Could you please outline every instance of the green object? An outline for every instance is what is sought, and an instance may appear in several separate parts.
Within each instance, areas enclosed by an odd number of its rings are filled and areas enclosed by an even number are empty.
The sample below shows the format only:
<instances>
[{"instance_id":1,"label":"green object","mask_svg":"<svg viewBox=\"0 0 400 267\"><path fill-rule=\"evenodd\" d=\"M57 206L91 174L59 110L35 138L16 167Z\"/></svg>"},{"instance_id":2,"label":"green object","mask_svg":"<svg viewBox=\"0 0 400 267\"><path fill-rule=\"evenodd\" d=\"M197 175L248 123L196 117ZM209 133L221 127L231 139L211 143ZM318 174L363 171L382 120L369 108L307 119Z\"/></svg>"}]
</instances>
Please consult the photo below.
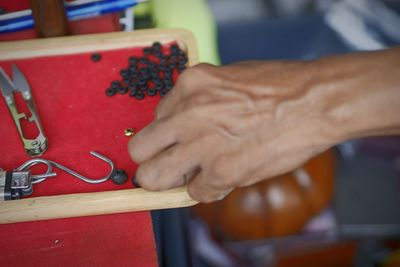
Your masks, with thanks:
<instances>
[{"instance_id":1,"label":"green object","mask_svg":"<svg viewBox=\"0 0 400 267\"><path fill-rule=\"evenodd\" d=\"M196 38L199 51L199 61L212 64L219 65L220 63L217 46L217 33L215 20L209 8L207 1L203 0L152 0L151 3L152 14L155 28L182 28L190 30Z\"/></svg>"}]
</instances>

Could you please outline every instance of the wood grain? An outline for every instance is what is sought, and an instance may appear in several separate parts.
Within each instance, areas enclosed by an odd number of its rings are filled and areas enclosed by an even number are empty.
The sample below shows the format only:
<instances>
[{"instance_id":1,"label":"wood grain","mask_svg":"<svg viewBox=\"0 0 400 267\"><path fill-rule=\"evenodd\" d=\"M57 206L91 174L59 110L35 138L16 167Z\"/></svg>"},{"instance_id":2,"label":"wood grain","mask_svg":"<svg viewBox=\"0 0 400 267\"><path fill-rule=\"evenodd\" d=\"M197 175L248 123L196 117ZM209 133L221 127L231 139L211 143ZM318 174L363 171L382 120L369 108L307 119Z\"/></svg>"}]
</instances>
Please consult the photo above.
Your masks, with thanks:
<instances>
[{"instance_id":1,"label":"wood grain","mask_svg":"<svg viewBox=\"0 0 400 267\"><path fill-rule=\"evenodd\" d=\"M84 193L54 196L30 198L19 200L0 202L0 224L53 219L107 214L111 214L136 211L164 209L191 206L198 203L191 199L186 190L186 186L162 192L151 192L140 188L92 193Z\"/></svg>"},{"instance_id":2,"label":"wood grain","mask_svg":"<svg viewBox=\"0 0 400 267\"><path fill-rule=\"evenodd\" d=\"M0 60L6 60L26 58L31 58L43 56L49 56L75 54L79 53L110 50L140 46L146 46L151 44L155 41L159 41L165 43L176 41L181 48L187 53L189 66L198 63L198 52L195 40L193 34L189 31L182 29L152 29L150 30L141 30L133 32L118 32L97 34L70 36L49 38L37 40L30 40L7 42L0 42Z\"/></svg>"}]
</instances>

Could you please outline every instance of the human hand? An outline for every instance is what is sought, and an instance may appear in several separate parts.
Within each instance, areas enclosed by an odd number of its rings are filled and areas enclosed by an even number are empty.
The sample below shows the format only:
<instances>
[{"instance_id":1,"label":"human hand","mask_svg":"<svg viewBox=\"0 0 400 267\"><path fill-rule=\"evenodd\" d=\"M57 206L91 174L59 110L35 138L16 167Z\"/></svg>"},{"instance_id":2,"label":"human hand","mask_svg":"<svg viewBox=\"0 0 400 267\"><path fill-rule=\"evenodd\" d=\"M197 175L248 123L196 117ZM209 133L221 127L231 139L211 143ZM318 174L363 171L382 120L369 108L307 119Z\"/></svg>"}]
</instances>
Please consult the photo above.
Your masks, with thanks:
<instances>
[{"instance_id":1,"label":"human hand","mask_svg":"<svg viewBox=\"0 0 400 267\"><path fill-rule=\"evenodd\" d=\"M311 91L312 77L308 74L309 62L248 62L220 67L204 64L200 64L185 71L180 77L175 87L159 104L156 114L156 120L133 137L129 145L130 156L139 164L136 176L142 187L149 190L165 190L188 183L188 191L192 198L201 202L210 202L222 198L235 187L250 185L264 179L288 172L301 165L310 158L334 144L334 138L329 137L328 130L321 116L319 101L321 93Z\"/></svg>"}]
</instances>

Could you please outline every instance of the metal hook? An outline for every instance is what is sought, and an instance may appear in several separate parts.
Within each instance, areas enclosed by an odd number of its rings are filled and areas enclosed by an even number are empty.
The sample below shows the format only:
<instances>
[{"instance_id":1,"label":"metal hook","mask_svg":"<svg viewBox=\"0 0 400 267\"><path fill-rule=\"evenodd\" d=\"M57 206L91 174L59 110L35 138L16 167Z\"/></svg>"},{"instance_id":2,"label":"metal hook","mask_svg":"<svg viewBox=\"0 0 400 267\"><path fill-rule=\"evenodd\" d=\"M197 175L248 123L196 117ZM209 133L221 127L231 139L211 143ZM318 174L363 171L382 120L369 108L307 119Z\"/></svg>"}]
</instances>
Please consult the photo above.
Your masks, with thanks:
<instances>
[{"instance_id":1,"label":"metal hook","mask_svg":"<svg viewBox=\"0 0 400 267\"><path fill-rule=\"evenodd\" d=\"M27 170L33 166L34 166L41 163L46 165L47 166L47 170L44 174L32 175L32 182L33 184L42 182L43 181L47 178L56 176L57 174L53 172L52 171L52 167L51 163L47 160L37 158L35 159L31 159L24 163L15 170L19 171L23 171Z\"/></svg>"},{"instance_id":2,"label":"metal hook","mask_svg":"<svg viewBox=\"0 0 400 267\"><path fill-rule=\"evenodd\" d=\"M45 174L39 175L33 175L34 183L39 183L43 181L49 177L55 176L56 174L52 172L52 166L56 167L83 181L88 183L95 184L101 183L107 181L111 176L114 170L114 164L111 160L104 156L94 151L91 151L90 154L96 157L109 164L111 168L110 172L105 176L101 178L97 179L92 179L84 176L60 164L53 161L38 158L30 160L21 165L17 170L26 170L31 167L37 164L41 163L46 164L48 169Z\"/></svg>"}]
</instances>

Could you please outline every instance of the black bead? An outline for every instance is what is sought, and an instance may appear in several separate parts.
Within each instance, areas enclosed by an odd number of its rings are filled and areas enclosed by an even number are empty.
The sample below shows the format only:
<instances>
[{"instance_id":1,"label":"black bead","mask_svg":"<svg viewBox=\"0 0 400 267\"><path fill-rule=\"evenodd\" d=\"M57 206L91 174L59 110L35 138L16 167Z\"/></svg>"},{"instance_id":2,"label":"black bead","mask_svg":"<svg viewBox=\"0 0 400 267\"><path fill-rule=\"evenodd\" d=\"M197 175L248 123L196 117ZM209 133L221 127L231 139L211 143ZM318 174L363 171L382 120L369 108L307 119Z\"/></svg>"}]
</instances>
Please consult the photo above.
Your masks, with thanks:
<instances>
[{"instance_id":1,"label":"black bead","mask_svg":"<svg viewBox=\"0 0 400 267\"><path fill-rule=\"evenodd\" d=\"M145 91L148 89L147 83L145 84L140 84L139 82L139 86L138 86L140 90Z\"/></svg>"},{"instance_id":2,"label":"black bead","mask_svg":"<svg viewBox=\"0 0 400 267\"><path fill-rule=\"evenodd\" d=\"M178 71L179 73L183 72L186 68L186 66L180 65L178 67Z\"/></svg>"},{"instance_id":3,"label":"black bead","mask_svg":"<svg viewBox=\"0 0 400 267\"><path fill-rule=\"evenodd\" d=\"M144 91L138 90L137 89L135 97L137 100L141 100L144 99L145 96L143 92Z\"/></svg>"},{"instance_id":4,"label":"black bead","mask_svg":"<svg viewBox=\"0 0 400 267\"><path fill-rule=\"evenodd\" d=\"M126 77L129 73L130 72L126 69L122 69L120 70L120 74L122 77Z\"/></svg>"},{"instance_id":5,"label":"black bead","mask_svg":"<svg viewBox=\"0 0 400 267\"><path fill-rule=\"evenodd\" d=\"M185 65L187 62L188 61L186 57L182 56L183 57L179 57L178 62L180 65Z\"/></svg>"},{"instance_id":6,"label":"black bead","mask_svg":"<svg viewBox=\"0 0 400 267\"><path fill-rule=\"evenodd\" d=\"M138 82L139 86L142 86L147 84L148 79L145 79L141 77L142 78L139 78Z\"/></svg>"},{"instance_id":7,"label":"black bead","mask_svg":"<svg viewBox=\"0 0 400 267\"><path fill-rule=\"evenodd\" d=\"M128 179L127 175L125 171L121 169L115 169L112 174L111 177L111 179L115 184L120 185L124 184Z\"/></svg>"},{"instance_id":8,"label":"black bead","mask_svg":"<svg viewBox=\"0 0 400 267\"><path fill-rule=\"evenodd\" d=\"M161 43L159 42L154 42L152 45L153 50L158 51L160 51L162 47Z\"/></svg>"},{"instance_id":9,"label":"black bead","mask_svg":"<svg viewBox=\"0 0 400 267\"><path fill-rule=\"evenodd\" d=\"M146 65L150 62L149 61L147 58L143 57L139 59L141 60L139 62L142 64Z\"/></svg>"},{"instance_id":10,"label":"black bead","mask_svg":"<svg viewBox=\"0 0 400 267\"><path fill-rule=\"evenodd\" d=\"M154 85L154 89L158 91L162 90L164 86L163 85L162 83L155 83Z\"/></svg>"},{"instance_id":11,"label":"black bead","mask_svg":"<svg viewBox=\"0 0 400 267\"><path fill-rule=\"evenodd\" d=\"M166 56L164 54L160 53L155 55L157 56L155 57L157 57L161 60L166 60Z\"/></svg>"},{"instance_id":12,"label":"black bead","mask_svg":"<svg viewBox=\"0 0 400 267\"><path fill-rule=\"evenodd\" d=\"M165 89L170 90L173 88L173 84L165 84Z\"/></svg>"},{"instance_id":13,"label":"black bead","mask_svg":"<svg viewBox=\"0 0 400 267\"><path fill-rule=\"evenodd\" d=\"M139 73L142 74L148 74L148 68L142 67L141 69L140 67Z\"/></svg>"},{"instance_id":14,"label":"black bead","mask_svg":"<svg viewBox=\"0 0 400 267\"><path fill-rule=\"evenodd\" d=\"M160 96L163 97L168 93L168 92L169 91L164 89L160 91Z\"/></svg>"},{"instance_id":15,"label":"black bead","mask_svg":"<svg viewBox=\"0 0 400 267\"><path fill-rule=\"evenodd\" d=\"M172 70L168 68L169 69L164 70L165 77L166 76L171 76L172 74Z\"/></svg>"},{"instance_id":16,"label":"black bead","mask_svg":"<svg viewBox=\"0 0 400 267\"><path fill-rule=\"evenodd\" d=\"M131 66L135 66L137 64L138 60L138 58L133 56L129 58L129 63Z\"/></svg>"},{"instance_id":17,"label":"black bead","mask_svg":"<svg viewBox=\"0 0 400 267\"><path fill-rule=\"evenodd\" d=\"M133 177L132 175L131 181L133 185L137 188L141 188L140 184L138 183L135 174Z\"/></svg>"},{"instance_id":18,"label":"black bead","mask_svg":"<svg viewBox=\"0 0 400 267\"><path fill-rule=\"evenodd\" d=\"M137 89L138 85L138 82L136 81L131 81L128 85L129 90L136 89Z\"/></svg>"},{"instance_id":19,"label":"black bead","mask_svg":"<svg viewBox=\"0 0 400 267\"><path fill-rule=\"evenodd\" d=\"M136 96L137 91L136 88L130 88L129 92L129 96L133 97Z\"/></svg>"},{"instance_id":20,"label":"black bead","mask_svg":"<svg viewBox=\"0 0 400 267\"><path fill-rule=\"evenodd\" d=\"M132 80L128 77L127 77L123 79L123 83L125 84L129 84L131 81Z\"/></svg>"},{"instance_id":21,"label":"black bead","mask_svg":"<svg viewBox=\"0 0 400 267\"><path fill-rule=\"evenodd\" d=\"M102 55L99 53L94 53L91 55L91 59L93 62L97 62L101 60L102 59Z\"/></svg>"},{"instance_id":22,"label":"black bead","mask_svg":"<svg viewBox=\"0 0 400 267\"><path fill-rule=\"evenodd\" d=\"M149 88L147 91L147 93L149 96L153 96L156 95L156 90L154 89Z\"/></svg>"},{"instance_id":23,"label":"black bead","mask_svg":"<svg viewBox=\"0 0 400 267\"><path fill-rule=\"evenodd\" d=\"M124 94L128 92L128 88L125 86L120 86L117 90L119 94Z\"/></svg>"},{"instance_id":24,"label":"black bead","mask_svg":"<svg viewBox=\"0 0 400 267\"><path fill-rule=\"evenodd\" d=\"M150 55L152 52L152 51L151 47L145 47L143 50L143 54L146 56Z\"/></svg>"},{"instance_id":25,"label":"black bead","mask_svg":"<svg viewBox=\"0 0 400 267\"><path fill-rule=\"evenodd\" d=\"M182 56L186 57L186 55L184 51L180 49L181 50L178 50L177 54L178 56Z\"/></svg>"},{"instance_id":26,"label":"black bead","mask_svg":"<svg viewBox=\"0 0 400 267\"><path fill-rule=\"evenodd\" d=\"M121 81L115 80L111 82L111 88L116 89L120 86L120 82Z\"/></svg>"},{"instance_id":27,"label":"black bead","mask_svg":"<svg viewBox=\"0 0 400 267\"><path fill-rule=\"evenodd\" d=\"M108 96L112 96L116 94L116 89L111 87L109 88L107 88L106 91L106 95Z\"/></svg>"},{"instance_id":28,"label":"black bead","mask_svg":"<svg viewBox=\"0 0 400 267\"><path fill-rule=\"evenodd\" d=\"M150 72L150 76L153 80L158 78L159 80L159 71L157 70L156 72L155 70Z\"/></svg>"},{"instance_id":29,"label":"black bead","mask_svg":"<svg viewBox=\"0 0 400 267\"><path fill-rule=\"evenodd\" d=\"M149 62L148 64L148 68L151 70L156 68L157 65L153 62Z\"/></svg>"}]
</instances>

